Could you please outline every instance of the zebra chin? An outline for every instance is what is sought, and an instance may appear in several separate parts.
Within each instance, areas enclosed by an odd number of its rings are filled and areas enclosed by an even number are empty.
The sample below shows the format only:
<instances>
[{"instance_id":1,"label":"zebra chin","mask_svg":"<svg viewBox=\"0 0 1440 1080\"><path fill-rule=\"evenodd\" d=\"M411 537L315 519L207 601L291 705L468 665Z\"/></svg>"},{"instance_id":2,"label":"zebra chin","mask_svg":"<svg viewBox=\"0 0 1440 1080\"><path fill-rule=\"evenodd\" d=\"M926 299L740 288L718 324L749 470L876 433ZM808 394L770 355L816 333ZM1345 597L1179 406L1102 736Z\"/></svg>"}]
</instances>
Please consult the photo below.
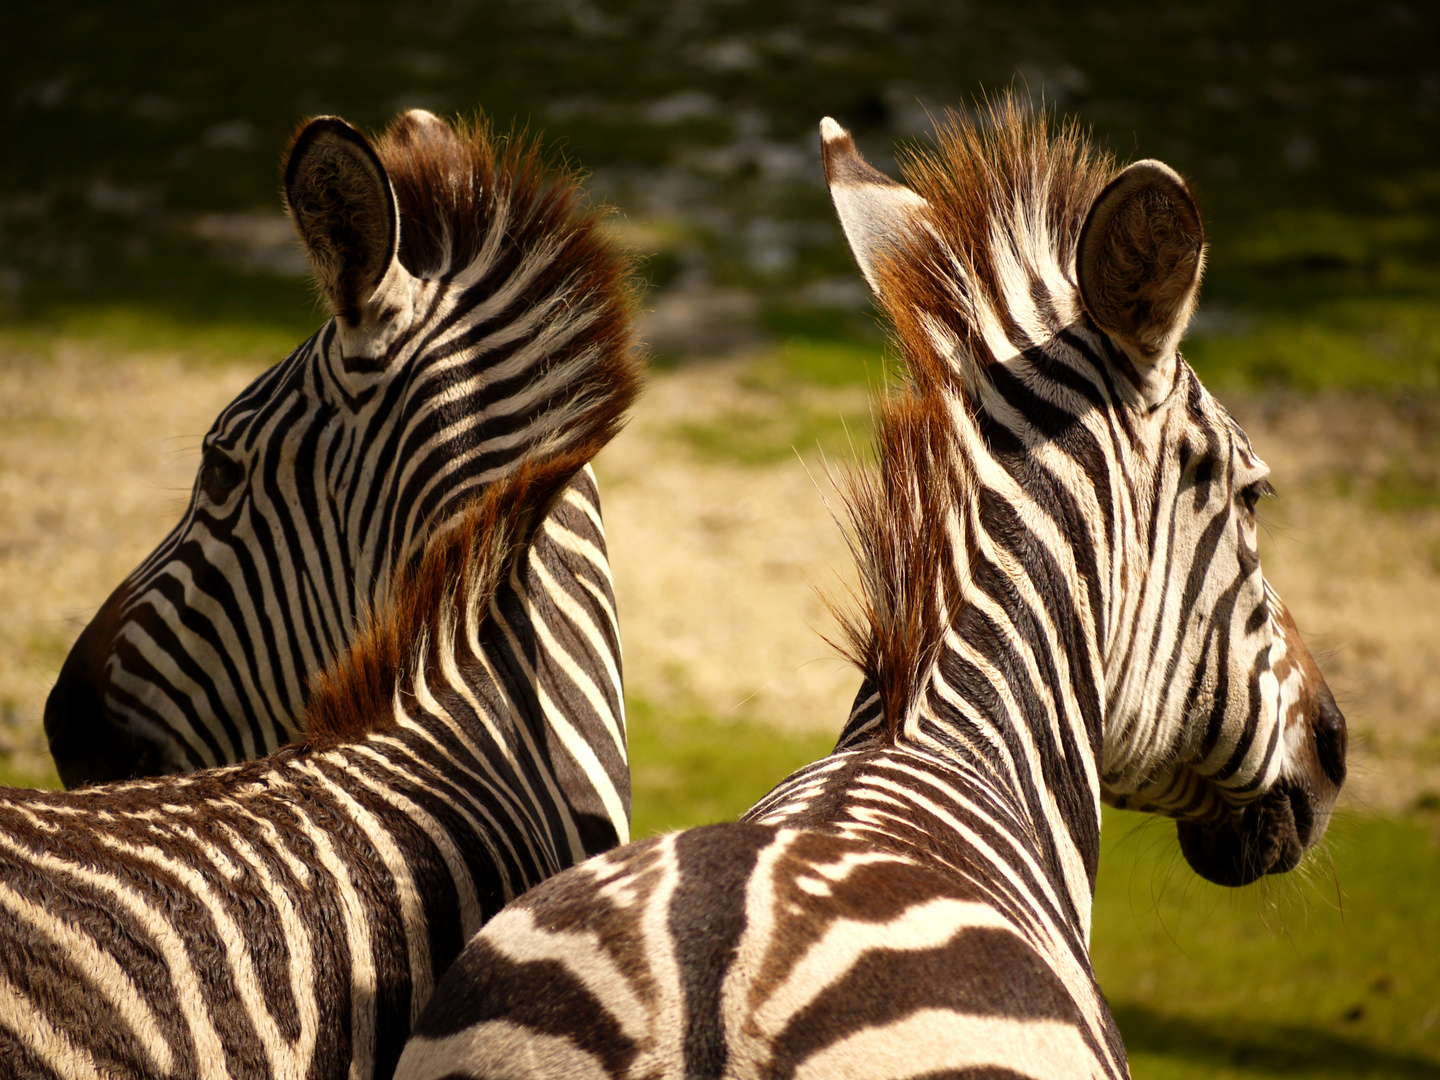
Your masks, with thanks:
<instances>
[{"instance_id":1,"label":"zebra chin","mask_svg":"<svg viewBox=\"0 0 1440 1080\"><path fill-rule=\"evenodd\" d=\"M159 743L128 732L122 722L108 715L92 681L81 679L66 679L63 672L45 703L44 726L52 756L61 780L67 789L94 784L154 776L182 771L180 767L166 760Z\"/></svg>"},{"instance_id":2,"label":"zebra chin","mask_svg":"<svg viewBox=\"0 0 1440 1080\"><path fill-rule=\"evenodd\" d=\"M1346 722L1329 689L1321 679L1300 729L1296 752L1287 773L1259 798L1220 822L1179 821L1176 826L1182 852L1195 873L1217 884L1234 887L1250 884L1263 876L1291 871L1324 835L1346 774Z\"/></svg>"},{"instance_id":3,"label":"zebra chin","mask_svg":"<svg viewBox=\"0 0 1440 1080\"><path fill-rule=\"evenodd\" d=\"M1247 886L1265 875L1287 872L1298 866L1305 853L1323 834L1328 823L1329 806L1322 810L1305 788L1282 781L1236 816L1222 823L1177 822L1180 849L1194 872L1216 884L1231 887Z\"/></svg>"}]
</instances>

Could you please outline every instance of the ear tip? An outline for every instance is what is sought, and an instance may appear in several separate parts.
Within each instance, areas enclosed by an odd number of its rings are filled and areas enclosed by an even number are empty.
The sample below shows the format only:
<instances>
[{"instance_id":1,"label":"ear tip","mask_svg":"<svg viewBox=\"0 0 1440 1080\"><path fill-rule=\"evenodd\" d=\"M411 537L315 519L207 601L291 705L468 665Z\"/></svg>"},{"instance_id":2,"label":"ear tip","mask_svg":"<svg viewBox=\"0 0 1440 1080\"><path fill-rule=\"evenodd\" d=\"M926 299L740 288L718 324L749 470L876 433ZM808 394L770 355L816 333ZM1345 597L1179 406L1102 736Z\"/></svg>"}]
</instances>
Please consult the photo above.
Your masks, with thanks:
<instances>
[{"instance_id":1,"label":"ear tip","mask_svg":"<svg viewBox=\"0 0 1440 1080\"><path fill-rule=\"evenodd\" d=\"M369 149L369 144L362 133L338 116L322 115L305 120L297 129L291 139L285 158L284 180L287 190L292 187L302 162L318 145L326 143L334 144L339 143L358 145Z\"/></svg>"},{"instance_id":2,"label":"ear tip","mask_svg":"<svg viewBox=\"0 0 1440 1080\"><path fill-rule=\"evenodd\" d=\"M820 121L820 135L824 143L829 143L849 137L849 133L831 117L827 116Z\"/></svg>"},{"instance_id":3,"label":"ear tip","mask_svg":"<svg viewBox=\"0 0 1440 1080\"><path fill-rule=\"evenodd\" d=\"M1131 190L1143 186L1165 186L1182 192L1192 203L1195 199L1189 185L1183 175L1167 164L1156 159L1143 159L1133 163L1120 172L1112 182L1112 186L1118 187L1122 185Z\"/></svg>"},{"instance_id":4,"label":"ear tip","mask_svg":"<svg viewBox=\"0 0 1440 1080\"><path fill-rule=\"evenodd\" d=\"M347 140L364 139L359 131L342 118L331 115L321 115L309 119L300 126L292 142L295 147L327 136L334 136Z\"/></svg>"}]
</instances>

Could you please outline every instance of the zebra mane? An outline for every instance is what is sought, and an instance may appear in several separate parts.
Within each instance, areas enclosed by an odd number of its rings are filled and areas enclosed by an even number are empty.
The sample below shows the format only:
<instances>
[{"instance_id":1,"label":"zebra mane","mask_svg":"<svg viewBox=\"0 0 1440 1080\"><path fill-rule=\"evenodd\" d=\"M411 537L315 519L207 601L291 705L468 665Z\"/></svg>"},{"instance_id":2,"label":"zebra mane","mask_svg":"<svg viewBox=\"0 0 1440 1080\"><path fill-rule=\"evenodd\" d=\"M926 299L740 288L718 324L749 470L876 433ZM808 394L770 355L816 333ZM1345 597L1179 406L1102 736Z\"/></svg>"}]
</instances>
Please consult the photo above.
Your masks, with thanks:
<instances>
[{"instance_id":1,"label":"zebra mane","mask_svg":"<svg viewBox=\"0 0 1440 1080\"><path fill-rule=\"evenodd\" d=\"M397 726L397 705L437 680L446 662L464 663L460 642L479 640L494 594L532 539L556 498L597 449L600 445L564 451L542 462L527 461L510 474L488 486L468 507L458 523L428 545L421 558L401 567L393 590L394 601L379 615L371 619L349 649L313 678L306 710L307 746L323 749Z\"/></svg>"},{"instance_id":2,"label":"zebra mane","mask_svg":"<svg viewBox=\"0 0 1440 1080\"><path fill-rule=\"evenodd\" d=\"M1042 341L1082 317L1074 264L1080 234L1090 207L1115 170L1113 157L1096 149L1074 119L1055 125L1049 112L1035 112L1011 94L990 103L979 121L951 111L940 124L936 148L913 148L900 159L905 182L926 201L923 229L880 266L880 295L913 380L938 391L958 389L956 379L999 362L1030 343Z\"/></svg>"},{"instance_id":3,"label":"zebra mane","mask_svg":"<svg viewBox=\"0 0 1440 1080\"><path fill-rule=\"evenodd\" d=\"M456 634L477 635L493 596L566 484L619 431L641 385L641 364L633 354L631 258L601 227L603 212L584 206L576 175L545 162L537 144L517 134L501 140L480 120L462 121L453 128L422 111L413 110L398 117L374 145L396 193L401 222L400 261L411 274L429 278L509 272L529 255L544 250L550 256L527 282L529 296L566 294L569 308L588 308L591 316L551 365L570 380L548 397L549 434L528 448L523 458L437 527L416 556L399 564L388 603L373 613L352 647L312 680L306 711L310 746L324 746L395 726L396 700L414 693L458 647Z\"/></svg>"},{"instance_id":4,"label":"zebra mane","mask_svg":"<svg viewBox=\"0 0 1440 1080\"><path fill-rule=\"evenodd\" d=\"M397 117L373 146L390 177L401 220L399 258L406 270L420 278L451 277L484 260L503 273L540 248L554 252L540 278L526 285L531 295L548 293L563 281L574 295L605 295L610 318L592 337L628 316L630 259L601 227L606 210L586 205L577 173L547 158L537 141L520 132L498 137L482 117L458 120L453 126L421 110L412 110Z\"/></svg>"},{"instance_id":5,"label":"zebra mane","mask_svg":"<svg viewBox=\"0 0 1440 1080\"><path fill-rule=\"evenodd\" d=\"M881 737L893 743L924 692L946 630L966 601L979 484L955 427L973 423L981 395L976 382L985 369L1082 318L1074 267L1080 232L1091 204L1113 172L1113 160L1095 149L1073 121L1052 129L1051 117L1008 95L988 104L980 121L952 112L940 124L937 148L914 148L901 159L905 181L927 204L916 210L918 228L901 239L875 267L878 293L909 374L906 385L883 398L876 415L877 471L852 471L843 483L851 548L859 572L858 612L831 605L840 624L839 650L877 686L884 718ZM948 532L957 519L961 538ZM957 540L970 550L955 552Z\"/></svg>"}]
</instances>

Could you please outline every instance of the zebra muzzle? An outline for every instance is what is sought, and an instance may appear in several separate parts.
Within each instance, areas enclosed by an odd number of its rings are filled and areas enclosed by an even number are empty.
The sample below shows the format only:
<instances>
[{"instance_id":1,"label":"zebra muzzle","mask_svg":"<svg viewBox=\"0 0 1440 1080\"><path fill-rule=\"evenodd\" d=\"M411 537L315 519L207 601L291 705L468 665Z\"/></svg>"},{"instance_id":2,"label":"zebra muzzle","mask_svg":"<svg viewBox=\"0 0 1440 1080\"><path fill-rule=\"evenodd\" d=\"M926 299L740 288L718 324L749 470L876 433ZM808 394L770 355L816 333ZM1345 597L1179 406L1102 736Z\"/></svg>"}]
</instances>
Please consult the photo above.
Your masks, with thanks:
<instances>
[{"instance_id":1,"label":"zebra muzzle","mask_svg":"<svg viewBox=\"0 0 1440 1080\"><path fill-rule=\"evenodd\" d=\"M1317 830L1317 810L1312 794L1301 785L1282 781L1236 816L1220 823L1178 822L1177 829L1181 850L1194 872L1214 883L1231 887L1245 886L1268 874L1282 873L1294 869L1324 828Z\"/></svg>"}]
</instances>

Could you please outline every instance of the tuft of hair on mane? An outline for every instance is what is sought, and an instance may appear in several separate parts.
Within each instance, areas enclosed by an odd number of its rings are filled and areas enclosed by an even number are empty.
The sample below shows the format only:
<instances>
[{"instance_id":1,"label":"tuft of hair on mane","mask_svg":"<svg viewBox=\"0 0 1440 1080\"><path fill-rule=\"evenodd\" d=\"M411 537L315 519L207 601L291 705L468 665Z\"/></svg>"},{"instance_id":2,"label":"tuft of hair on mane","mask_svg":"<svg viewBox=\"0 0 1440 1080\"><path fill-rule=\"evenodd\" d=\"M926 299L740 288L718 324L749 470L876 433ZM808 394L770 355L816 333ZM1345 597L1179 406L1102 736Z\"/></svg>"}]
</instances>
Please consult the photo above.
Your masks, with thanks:
<instances>
[{"instance_id":1,"label":"tuft of hair on mane","mask_svg":"<svg viewBox=\"0 0 1440 1080\"><path fill-rule=\"evenodd\" d=\"M948 530L955 506L964 504L972 485L951 433L944 403L935 395L916 394L913 388L887 395L876 415L877 468L851 466L840 482L849 527L844 536L857 565L859 586L853 597L859 610L826 596L826 603L841 632L831 644L878 688L884 721L883 738L893 744L925 691L949 621L963 601L963 584L958 578Z\"/></svg>"},{"instance_id":2,"label":"tuft of hair on mane","mask_svg":"<svg viewBox=\"0 0 1440 1080\"><path fill-rule=\"evenodd\" d=\"M490 602L567 484L593 455L593 446L563 452L540 462L528 461L488 487L473 500L458 523L428 545L421 557L398 570L391 604L371 620L349 648L312 679L306 713L308 747L321 750L396 726L396 702L412 695L420 678L433 684L446 654L454 654L467 630L466 619L486 619Z\"/></svg>"},{"instance_id":3,"label":"tuft of hair on mane","mask_svg":"<svg viewBox=\"0 0 1440 1080\"><path fill-rule=\"evenodd\" d=\"M1028 100L1010 92L983 103L973 115L948 111L938 124L935 147L910 147L899 156L904 181L929 204L923 211L926 227L877 267L880 297L913 378L965 394L964 381L975 371L999 362L984 331L986 326L1003 328L1008 339L1022 339L1005 289L1024 290L1065 281L1079 304L1074 265L1081 230L1093 201L1115 171L1114 157L1097 149L1075 118L1058 121L1051 110L1033 108ZM968 358L968 364L937 351L934 332L939 326Z\"/></svg>"},{"instance_id":4,"label":"tuft of hair on mane","mask_svg":"<svg viewBox=\"0 0 1440 1080\"><path fill-rule=\"evenodd\" d=\"M563 283L570 296L603 297L625 324L636 295L631 284L634 256L622 250L603 225L610 210L589 204L583 193L580 173L543 153L540 143L521 130L498 136L483 115L457 120L454 126L421 110L412 110L397 117L373 144L394 188L401 221L399 257L404 268L417 277L432 279L452 276L480 259L496 259L496 270L505 273L530 253L543 249L553 254L543 272L528 286L531 293L547 293Z\"/></svg>"}]
</instances>

